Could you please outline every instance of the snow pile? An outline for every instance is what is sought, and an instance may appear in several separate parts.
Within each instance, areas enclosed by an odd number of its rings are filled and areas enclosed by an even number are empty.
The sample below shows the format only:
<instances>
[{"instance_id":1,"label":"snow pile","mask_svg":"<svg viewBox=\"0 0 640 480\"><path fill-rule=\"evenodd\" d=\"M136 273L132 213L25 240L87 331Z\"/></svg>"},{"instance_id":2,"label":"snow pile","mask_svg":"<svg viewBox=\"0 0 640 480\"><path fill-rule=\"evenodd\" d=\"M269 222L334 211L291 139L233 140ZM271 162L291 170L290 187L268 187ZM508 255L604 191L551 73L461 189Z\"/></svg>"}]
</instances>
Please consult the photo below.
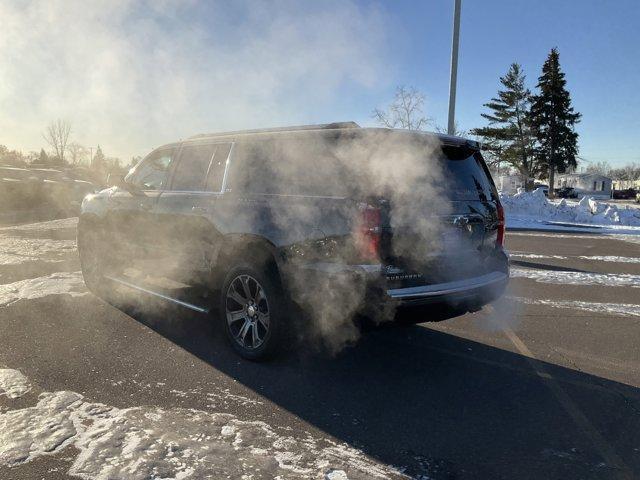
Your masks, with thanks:
<instances>
[{"instance_id":1,"label":"snow pile","mask_svg":"<svg viewBox=\"0 0 640 480\"><path fill-rule=\"evenodd\" d=\"M288 479L311 478L338 480L407 478L400 471L372 460L354 448L327 440L318 440L308 434L303 438L295 438L284 430L280 432L264 422L240 420L233 415L178 408L166 409L148 406L122 409L85 401L83 395L67 391L41 393L36 406L0 413L0 464L11 466L30 461L42 455L57 453L72 445L75 449L64 451L76 455L68 473L82 478L175 479L226 478L271 478Z\"/></svg>"},{"instance_id":2,"label":"snow pile","mask_svg":"<svg viewBox=\"0 0 640 480\"><path fill-rule=\"evenodd\" d=\"M589 197L584 197L578 202L568 202L564 199L558 202L548 201L541 189L530 192L521 192L512 196L501 194L500 199L505 211L507 227L531 220L535 222L553 222L583 225L634 227L640 227L640 209L627 206L623 207L609 203L595 200Z\"/></svg>"},{"instance_id":3,"label":"snow pile","mask_svg":"<svg viewBox=\"0 0 640 480\"><path fill-rule=\"evenodd\" d=\"M10 369L0 369L0 396L4 395L12 399L21 397L31 389L31 386L27 378L19 371Z\"/></svg>"},{"instance_id":4,"label":"snow pile","mask_svg":"<svg viewBox=\"0 0 640 480\"><path fill-rule=\"evenodd\" d=\"M58 272L46 276L29 279L7 284L0 285L0 307L5 307L14 303L20 300L27 300L45 297L51 295L67 294L75 297L78 296L86 295L87 291L82 276L80 272Z\"/></svg>"}]
</instances>

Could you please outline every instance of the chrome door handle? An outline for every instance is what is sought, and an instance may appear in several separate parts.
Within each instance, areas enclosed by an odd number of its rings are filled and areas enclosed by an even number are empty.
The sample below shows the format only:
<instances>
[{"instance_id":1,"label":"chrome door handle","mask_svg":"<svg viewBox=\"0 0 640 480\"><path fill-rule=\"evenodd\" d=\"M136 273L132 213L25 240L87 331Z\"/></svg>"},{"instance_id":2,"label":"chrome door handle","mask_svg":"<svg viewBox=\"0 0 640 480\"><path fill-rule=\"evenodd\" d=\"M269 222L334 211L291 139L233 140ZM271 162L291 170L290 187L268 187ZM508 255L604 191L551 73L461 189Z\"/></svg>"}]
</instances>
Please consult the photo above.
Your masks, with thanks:
<instances>
[{"instance_id":1,"label":"chrome door handle","mask_svg":"<svg viewBox=\"0 0 640 480\"><path fill-rule=\"evenodd\" d=\"M204 207L194 205L191 210L195 213L204 213L208 210Z\"/></svg>"},{"instance_id":2,"label":"chrome door handle","mask_svg":"<svg viewBox=\"0 0 640 480\"><path fill-rule=\"evenodd\" d=\"M140 209L147 211L151 210L152 208L152 204L143 202L139 204Z\"/></svg>"}]
</instances>

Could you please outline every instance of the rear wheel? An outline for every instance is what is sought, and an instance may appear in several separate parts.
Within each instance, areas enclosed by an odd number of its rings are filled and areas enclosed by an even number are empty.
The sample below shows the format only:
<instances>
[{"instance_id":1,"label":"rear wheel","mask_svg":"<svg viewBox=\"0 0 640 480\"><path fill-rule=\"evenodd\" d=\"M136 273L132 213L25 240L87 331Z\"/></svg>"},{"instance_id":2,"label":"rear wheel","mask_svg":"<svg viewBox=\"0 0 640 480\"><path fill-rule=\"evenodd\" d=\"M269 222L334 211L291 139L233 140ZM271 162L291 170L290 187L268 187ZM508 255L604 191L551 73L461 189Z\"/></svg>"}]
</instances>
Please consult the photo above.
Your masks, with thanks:
<instances>
[{"instance_id":1,"label":"rear wheel","mask_svg":"<svg viewBox=\"0 0 640 480\"><path fill-rule=\"evenodd\" d=\"M221 306L220 317L223 322L227 339L235 351L243 357L252 360L262 360L274 354L281 346L281 338L284 325L285 326L283 302L283 294L276 274L268 271L261 271L250 265L240 265L231 269L226 275L221 292Z\"/></svg>"}]
</instances>

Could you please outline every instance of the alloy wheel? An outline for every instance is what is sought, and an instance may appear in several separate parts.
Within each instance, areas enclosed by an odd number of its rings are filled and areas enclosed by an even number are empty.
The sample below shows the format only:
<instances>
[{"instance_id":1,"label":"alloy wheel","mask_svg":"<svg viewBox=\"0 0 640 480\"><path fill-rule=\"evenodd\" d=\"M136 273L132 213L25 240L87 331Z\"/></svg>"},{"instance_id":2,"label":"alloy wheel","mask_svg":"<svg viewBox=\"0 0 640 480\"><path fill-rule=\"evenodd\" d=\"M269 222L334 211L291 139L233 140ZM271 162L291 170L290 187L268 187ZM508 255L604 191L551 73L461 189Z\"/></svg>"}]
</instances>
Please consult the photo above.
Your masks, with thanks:
<instances>
[{"instance_id":1,"label":"alloy wheel","mask_svg":"<svg viewBox=\"0 0 640 480\"><path fill-rule=\"evenodd\" d=\"M254 277L246 274L236 276L230 283L226 293L225 302L226 318L229 331L235 342L243 348L254 350L263 344L268 335L270 326L270 316L268 300L263 287Z\"/></svg>"}]
</instances>

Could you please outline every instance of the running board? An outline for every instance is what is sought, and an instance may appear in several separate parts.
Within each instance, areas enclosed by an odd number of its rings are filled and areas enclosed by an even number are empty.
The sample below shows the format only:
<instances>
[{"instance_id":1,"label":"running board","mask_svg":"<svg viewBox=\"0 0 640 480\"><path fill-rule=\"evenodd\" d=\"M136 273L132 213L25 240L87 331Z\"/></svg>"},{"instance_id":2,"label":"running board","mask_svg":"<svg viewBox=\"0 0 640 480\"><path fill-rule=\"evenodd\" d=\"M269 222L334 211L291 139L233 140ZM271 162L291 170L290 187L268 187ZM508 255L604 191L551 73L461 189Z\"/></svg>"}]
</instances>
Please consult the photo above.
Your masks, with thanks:
<instances>
[{"instance_id":1,"label":"running board","mask_svg":"<svg viewBox=\"0 0 640 480\"><path fill-rule=\"evenodd\" d=\"M130 288L146 293L171 302L184 307L200 313L208 313L209 309L205 308L168 296L148 289L116 277L108 276L103 277L105 278Z\"/></svg>"}]
</instances>

